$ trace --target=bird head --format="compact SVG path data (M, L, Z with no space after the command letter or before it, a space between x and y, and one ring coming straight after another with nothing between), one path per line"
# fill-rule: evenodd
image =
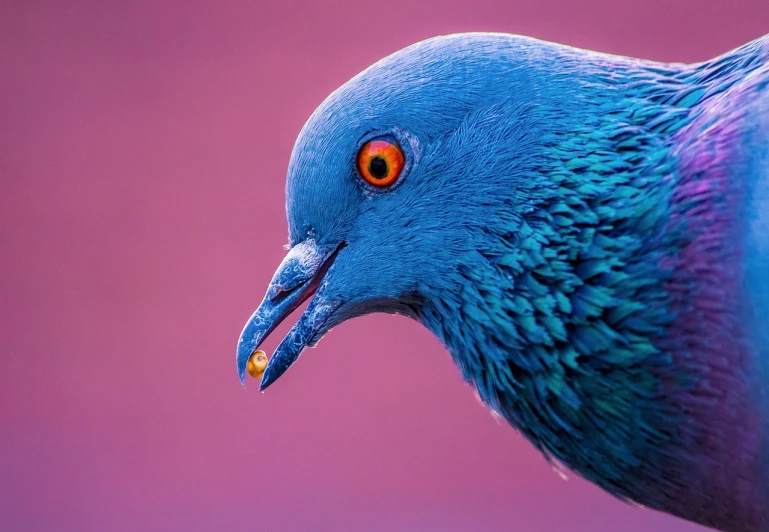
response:
M271 281L263 301L243 329L236 353L241 381L250 357L276 325L307 299L310 303L268 362L259 387L265 389L331 327L355 316L379 311L404 314L419 320L442 339L479 397L544 452L617 496L690 518L694 514L678 503L691 495L702 464L720 463L722 453L700 443L725 440L710 399L730 381L722 353L740 352L729 312L733 294L721 286L725 270L712 265L734 263L722 242L741 239L725 196L724 145L712 113L689 109L710 88L695 83L727 71L722 60L693 68L612 57L510 35L463 34L426 40L379 61L333 92L310 117L297 139L290 159L286 192L290 249ZM743 441L745 416L734 413L735 441Z
M313 113L298 136L289 164L286 192L290 250L272 279L262 302L244 328L237 347L237 365L242 382L249 357L271 331L300 304L310 298L309 305L272 356L261 381L261 390L270 385L294 362L306 346L315 344L328 329L350 318L373 312L390 312L418 318L425 304L457 288L456 269L471 262L482 240L495 238L489 224L508 222L529 201L542 131L544 107L534 103L558 85L531 74L532 64L547 62L546 52L531 52L544 44L534 40L489 34L467 34L427 40L402 50L372 65L331 94Z

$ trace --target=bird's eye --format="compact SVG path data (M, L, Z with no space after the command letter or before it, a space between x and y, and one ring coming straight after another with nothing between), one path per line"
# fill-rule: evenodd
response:
M370 141L363 145L358 154L357 161L358 170L363 179L370 184L377 187L385 187L394 183L402 171L405 164L404 153L398 144L389 140L379 139Z

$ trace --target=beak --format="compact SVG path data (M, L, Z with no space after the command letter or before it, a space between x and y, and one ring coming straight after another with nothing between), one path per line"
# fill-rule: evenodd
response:
M297 359L305 347L317 341L324 331L324 326L335 311L341 306L341 302L327 300L319 289L324 275L345 243L333 246L320 246L313 240L307 240L293 246L278 268L271 281L263 301L245 325L238 342L236 358L238 373L241 384L245 384L245 375L248 359L274 329L294 310L314 294L316 294L300 318L277 348L266 367L260 383L260 390L264 390L284 373Z

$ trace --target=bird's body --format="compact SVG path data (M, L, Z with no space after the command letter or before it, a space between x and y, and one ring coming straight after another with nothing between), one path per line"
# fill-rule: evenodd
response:
M769 530L769 307L769 38L760 39L711 61L695 65L663 64L594 53L527 38L498 34L464 34L427 40L385 58L337 90L313 114L297 140L289 170L287 202L292 251L274 279L265 301L244 330L239 347L240 365L273 327L317 287L315 298L267 368L262 387L274 381L302 351L332 326L354 316L375 311L398 312L419 320L444 342L466 380L475 386L481 398L550 458L563 463L619 497L723 530ZM393 187L378 191L361 182L352 162L361 143L383 134L403 147L407 159L403 175Z

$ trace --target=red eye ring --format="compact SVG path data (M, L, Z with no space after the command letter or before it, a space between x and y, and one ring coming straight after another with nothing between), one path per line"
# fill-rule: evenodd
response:
M366 182L376 187L385 187L394 183L401 173L405 165L405 156L399 145L388 140L378 139L367 142L361 148L357 157L358 171Z

